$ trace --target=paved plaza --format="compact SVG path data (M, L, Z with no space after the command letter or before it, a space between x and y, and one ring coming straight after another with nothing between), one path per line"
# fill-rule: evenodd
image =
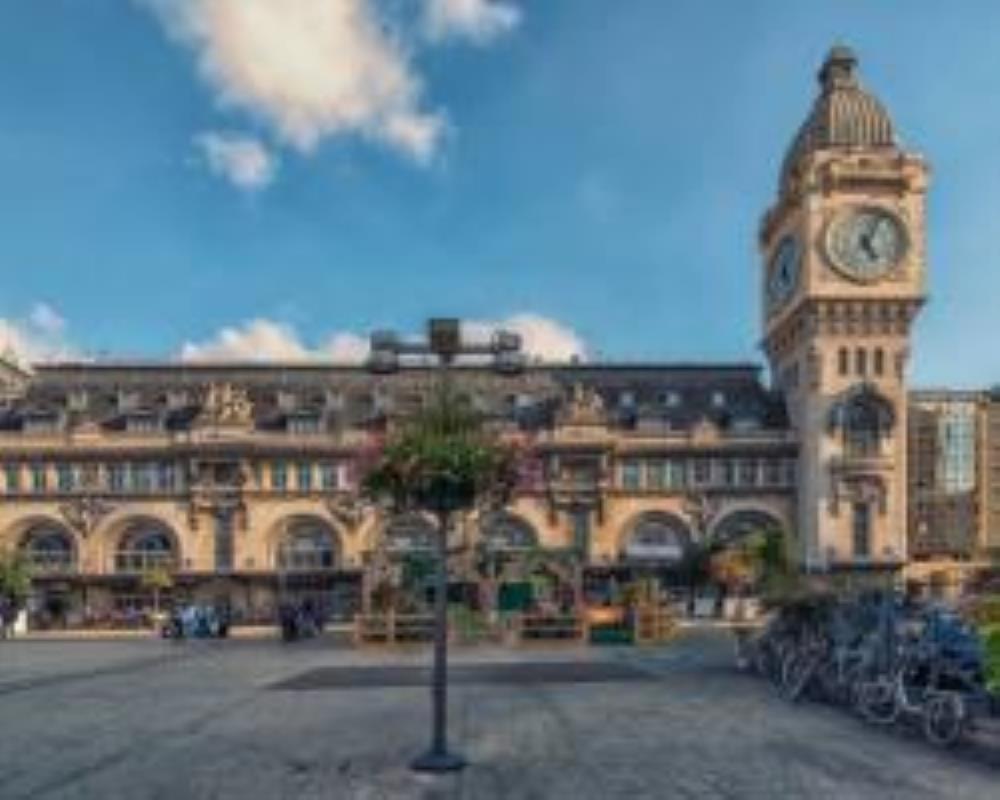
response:
M686 632L678 642L662 648L469 649L456 651L451 711L453 741L472 764L462 775L439 778L412 774L405 765L428 741L429 695L421 684L428 651L356 651L325 640L288 646L271 640L175 644L160 641L0 642L0 799L36 798L230 798L276 800L283 798L512 798L530 800L633 798L995 798L1000 780L1000 743L982 735L958 752L938 752L915 735L871 729L842 712L812 705L788 706L766 684L732 670L730 644L722 632Z

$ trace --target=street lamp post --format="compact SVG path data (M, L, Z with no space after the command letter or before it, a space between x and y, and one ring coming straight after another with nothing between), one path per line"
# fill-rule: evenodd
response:
M523 367L520 336L504 331L496 331L489 343L475 344L462 342L459 319L435 318L428 321L426 341L402 340L392 332L380 331L372 334L369 368L376 372L386 373L398 370L401 355L434 355L442 384L449 379L449 369L459 355L491 355L493 368L503 373L515 373ZM432 687L432 733L430 749L412 762L410 767L415 771L435 773L458 771L465 767L466 761L462 756L447 749L447 641L448 537L452 511L441 508L437 514L438 530L434 617L434 653Z

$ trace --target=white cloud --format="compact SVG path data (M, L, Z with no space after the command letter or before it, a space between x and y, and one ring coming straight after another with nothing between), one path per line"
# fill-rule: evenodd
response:
M281 142L308 154L326 137L358 134L384 143L424 164L433 157L445 129L443 114L422 108L422 82L400 40L389 33L371 0L139 0L155 11L171 35L195 50L200 75L213 88L221 105L248 110L266 123Z
M367 358L369 351L369 342L367 338L354 333L346 332L342 332L331 335L322 349L323 354L334 361L353 363L360 363Z
M65 320L57 311L47 304L38 302L25 319L10 319L0 318L0 354L3 358L24 365L52 361L80 359L79 351L65 337Z
M39 332L51 336L61 336L65 328L66 324L64 318L51 306L43 302L35 304L30 314L29 318L30 324Z
M587 355L587 347L581 336L569 327L550 318L531 313L523 313L514 315L499 321L472 321L464 324L463 333L471 339L486 339L494 330L501 329L520 334L522 341L522 350L531 359L552 362L564 362L574 359L585 359Z
M499 0L426 0L425 13L425 23L427 35L431 41L437 42L450 38L465 38L477 44L485 44L510 31L519 24L521 17L520 9L516 6Z
M225 327L205 342L185 342L178 355L182 361L212 362L227 361L312 361L321 360L348 363L362 363L369 353L368 336L349 331L338 331L328 335L318 347L307 344L291 325L257 317L237 326ZM524 352L533 360L563 362L575 358L585 359L588 351L582 338L570 328L554 320L535 314L526 313L512 316L500 321L471 321L463 324L463 335L472 341L485 341L498 328L521 334Z
M225 178L239 188L250 190L262 189L273 181L277 170L277 161L270 151L258 140L248 136L229 132L207 131L195 137L195 144L201 151L209 170L215 174Z
M239 327L224 327L214 338L202 343L187 342L181 347L180 358L186 361L238 361L305 360L310 358L310 353L291 326L264 319L254 319Z

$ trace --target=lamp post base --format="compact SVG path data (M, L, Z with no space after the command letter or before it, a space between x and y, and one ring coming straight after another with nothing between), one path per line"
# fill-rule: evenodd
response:
M431 773L443 773L460 771L468 764L462 756L445 751L441 752L431 750L415 759L411 762L410 767L413 771Z

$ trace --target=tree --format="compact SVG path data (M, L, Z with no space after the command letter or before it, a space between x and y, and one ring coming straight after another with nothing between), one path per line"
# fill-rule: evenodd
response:
M446 738L447 605L448 534L454 514L480 506L499 507L507 500L518 478L516 452L485 427L482 419L455 395L445 381L432 396L426 407L392 434L365 472L362 483L364 492L379 503L389 505L396 513L429 512L438 520L433 696L433 734L431 750L413 763L414 769L439 771L458 769L465 763L461 758L448 752Z
M143 588L149 590L153 593L154 613L159 613L160 609L160 593L165 590L170 589L173 585L173 579L170 573L164 567L154 567L142 573L141 580L141 584Z
M29 561L18 551L0 551L0 597L17 609L23 608L30 593L31 585L31 571Z

